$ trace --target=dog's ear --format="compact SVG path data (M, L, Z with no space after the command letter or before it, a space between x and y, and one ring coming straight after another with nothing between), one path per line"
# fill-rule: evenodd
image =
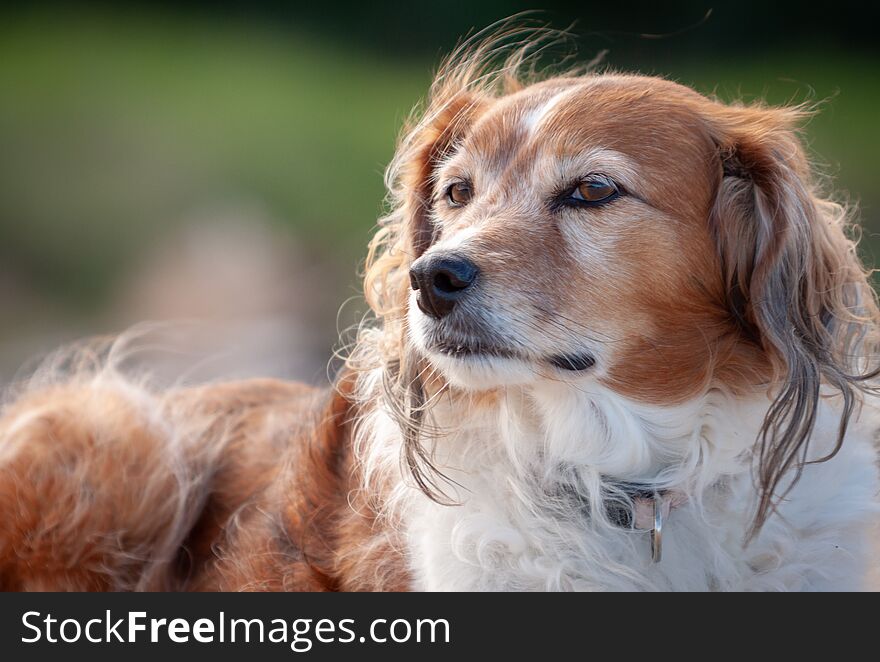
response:
M395 155L386 173L386 183L391 210L380 222L380 228L371 242L364 282L366 298L375 312L381 317L392 320L404 313L409 284L409 265L430 247L436 235L432 215L432 200L436 174L441 163L452 154L477 116L488 102L488 97L447 75L434 82L424 114L404 128Z
M429 248L435 238L432 207L438 167L454 152L476 117L489 102L488 94L469 89L468 79L472 73L469 69L453 69L439 76L432 88L426 109L419 120L405 128L394 158L385 176L391 210L380 222L380 228L370 245L364 281L365 295L370 306L383 323L383 332L379 350L385 361L384 384L388 408L400 426L404 437L404 462L417 485L433 500L448 502L440 485L442 474L434 468L429 453L422 445L420 438L426 400L423 379L425 367L418 356L406 350L405 322L410 283L408 272L411 264Z
M432 199L436 173L440 164L454 152L483 104L480 96L467 90L455 90L451 92L441 89L434 89L428 109L420 122L410 129L401 141L398 150L400 184L403 188L403 201L413 258L419 257L433 242L436 233L431 218Z
M711 126L717 146L720 182L711 220L718 242L731 315L744 333L762 347L772 370L771 393L774 399L763 424L756 451L758 481L761 491L753 534L796 480L805 462L827 460L839 450L859 391L867 388L864 381L875 375L873 364L878 314L872 290L857 255L855 242L846 236L846 209L818 195L797 129L805 114L798 110L757 107L714 107ZM842 416L836 442L830 450L809 454L809 443L820 399L820 389L830 388L841 397Z

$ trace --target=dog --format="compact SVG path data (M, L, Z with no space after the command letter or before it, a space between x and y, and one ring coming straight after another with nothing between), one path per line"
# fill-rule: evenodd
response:
M842 590L867 588L878 494L876 398L878 307L851 234L848 210L825 196L798 134L807 109L723 103L663 78L586 70L540 76L528 56L540 37L498 62L498 39L468 41L441 66L422 112L407 123L387 175L390 208L370 245L363 289L376 321L364 327L333 386L324 390L265 379L156 391L102 361L36 382L8 401L0 421L0 588L7 590Z

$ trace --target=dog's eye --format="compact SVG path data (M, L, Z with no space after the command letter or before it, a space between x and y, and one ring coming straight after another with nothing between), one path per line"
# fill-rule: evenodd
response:
M467 182L456 182L449 186L447 190L447 198L453 206L464 206L469 202L472 196L472 190L471 185Z
M569 195L572 200L581 203L598 204L609 202L619 196L620 192L618 186L610 179L601 175L595 175L581 182L573 189Z

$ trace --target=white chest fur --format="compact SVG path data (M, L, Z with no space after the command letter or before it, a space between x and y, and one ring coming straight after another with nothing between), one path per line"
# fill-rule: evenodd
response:
M404 518L416 588L432 590L792 590L861 588L866 571L867 535L875 516L878 487L876 460L865 409L853 425L841 452L830 462L806 466L802 478L754 540L744 545L756 498L749 453L763 416L761 403L739 403L719 393L675 408L644 407L599 390L590 392L551 387L543 393L510 392L496 405L462 420L462 403L441 403L435 410L438 424L449 433L436 440L438 466L459 485L450 489L460 506L441 506L408 489ZM656 483L658 488L686 489L691 499L669 516L664 526L663 562L651 564L649 533L621 528L604 521L598 511L609 476ZM817 457L832 444L837 421L832 405L823 404L811 446Z

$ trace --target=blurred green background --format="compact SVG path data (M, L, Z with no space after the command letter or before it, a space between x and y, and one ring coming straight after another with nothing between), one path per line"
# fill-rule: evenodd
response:
M348 324L364 306L354 302L336 319L340 303L358 293L357 270L383 199L382 173L403 118L426 91L433 68L461 35L536 4L496 0L471 4L416 0L405 5L355 3L156 3L125 6L59 3L26 4L0 10L0 381L7 379L28 356L80 335L118 330L142 319L204 318L237 331L238 361L250 371L313 379L320 376L338 327ZM561 1L542 4L537 18L560 29L574 24L580 58L589 59L605 48L610 66L664 75L727 99L764 98L772 102L823 101L822 112L806 128L815 159L862 211L865 254L872 265L880 225L879 154L880 52L874 32L878 10L839 2L816 11L803 3L632 2L615 5Z

